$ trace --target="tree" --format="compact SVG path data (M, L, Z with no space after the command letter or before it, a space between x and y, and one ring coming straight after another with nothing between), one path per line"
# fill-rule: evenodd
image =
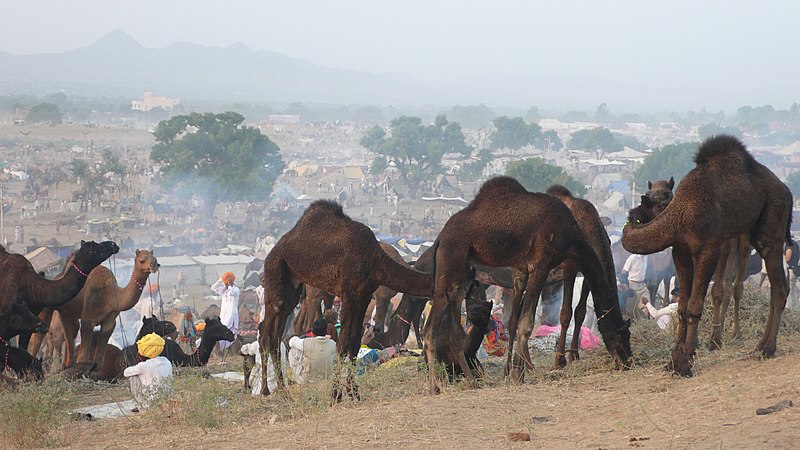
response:
M730 127L722 126L717 123L710 122L703 125L699 127L698 132L699 136L701 140L715 135L726 134L732 135L738 137L736 138L742 139L742 133L740 129L736 127Z
M30 123L44 123L57 124L62 122L62 114L57 105L50 103L41 103L31 107L25 120Z
M664 180L673 176L677 184L688 171L695 167L693 159L699 145L696 141L687 143L672 144L654 150L634 172L634 179L637 191L645 191L648 181Z
M786 177L785 183L792 193L794 198L800 197L800 171L795 171Z
M506 168L506 175L510 176L516 179L528 190L534 192L544 192L551 184L560 184L568 188L576 196L582 196L586 194L587 190L583 184L564 172L562 168L547 164L543 158L530 158L523 160L510 162Z
M609 123L612 119L612 115L611 117L610 111L606 103L602 103L597 106L595 114L595 121L599 123Z
M601 127L590 129L583 129L571 134L571 137L567 144L568 148L575 149L603 150L607 152L614 152L623 150L623 145L616 140L609 129Z
M563 149L563 144L558 134L555 130L546 130L542 135L542 143L541 147L551 150L557 151Z
M525 115L525 121L529 123L538 123L541 119L541 115L539 110L537 106L532 106L532 107L528 109Z
M391 161L399 171L411 198L415 198L422 181L431 180L435 174L440 173L442 156L447 153L456 153L466 156L471 155L473 148L467 145L460 125L456 122L449 122L444 115L438 115L433 124L423 125L420 118L408 116L401 116L392 120L390 124L391 135L387 136L386 130L377 125L369 129L359 142L362 146L384 158L386 166ZM372 169L379 168L384 162L373 161Z
M256 128L241 125L245 118L237 112L196 114L175 116L159 123L154 133L157 143L152 147L150 159L161 164L160 173L164 185L186 195L194 194L203 196L209 217L213 214L216 203L221 200L239 200L264 201L272 191L273 184L284 168L279 147Z
M534 123L528 124L520 117L510 118L506 116L502 116L493 120L494 129L489 137L491 144L490 149L497 149L504 148L513 149L517 149L540 142L542 135L540 126Z
M115 154L112 150L107 148L102 151L102 173L110 172L122 177L126 176L127 168L121 161L119 156Z
M478 159L464 164L460 167L459 175L464 179L470 181L478 180L483 174L483 172L486 167L492 160L493 156L488 149L484 148L478 152Z

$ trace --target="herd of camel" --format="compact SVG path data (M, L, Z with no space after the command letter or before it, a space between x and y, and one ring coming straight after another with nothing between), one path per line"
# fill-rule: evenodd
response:
M578 357L578 329L585 318L587 295L592 294L599 332L618 369L630 369L634 362L630 342L630 321L623 317L617 292L614 257L604 224L592 203L573 196L565 187L554 185L544 193L528 192L517 180L500 175L485 182L471 203L448 220L432 246L411 266L392 247L378 242L369 227L346 216L338 203L322 199L311 204L290 231L283 235L265 259L263 279L265 314L258 331L263 360L273 363L279 390L284 388L279 348L289 318L303 296L331 302L333 294L341 298L341 329L337 346L341 356L354 361L360 347L365 313L372 298L378 299L376 317L385 317L389 298L400 292L405 294L385 333L376 335L377 346L404 342L412 326L418 329L423 306L430 300L431 308L421 334L431 390L439 390L434 364L439 362L472 382L483 373L474 358L492 305L478 300L483 280L513 288L512 313L507 327L510 339L505 374L511 381L521 382L532 365L528 344L540 295L551 271L560 268L564 283L560 336L554 363L559 368ZM622 246L630 253L652 254L671 247L680 291L677 340L666 369L682 376L691 376L699 323L708 286L713 276L714 327L710 347L719 349L724 320L731 294L738 304L749 256L753 247L764 260L770 284L770 313L763 337L756 348L766 357L775 354L778 329L788 292L782 257L784 244L791 243L792 194L772 171L756 161L737 138L721 134L702 143L694 159L696 165L673 192L674 180L651 183L639 206L631 210L622 235ZM136 304L149 275L159 270L157 260L150 251L137 250L132 277L123 288L101 263L120 250L114 242L81 242L58 277L50 281L37 273L23 256L0 250L0 363L20 372L41 372L41 361L34 358L43 342L41 333L57 310L68 343L80 332L82 345L76 350L66 345L64 367L89 362L92 370L110 373L96 377L116 376L136 353L107 345L118 314ZM191 355L165 349L177 365L204 365L216 340L233 340L232 332L211 318L201 349ZM345 368L344 384L335 377L333 397L358 396L354 370ZM581 272L585 280L574 314L575 332L569 351L566 347L567 328L573 318L572 296L576 275ZM465 333L461 323L461 307L466 299L469 317L478 332ZM294 326L301 327L316 316L305 303ZM142 330L166 332L164 322L146 318ZM19 348L10 346L7 341L18 334ZM262 394L270 394L264 378Z

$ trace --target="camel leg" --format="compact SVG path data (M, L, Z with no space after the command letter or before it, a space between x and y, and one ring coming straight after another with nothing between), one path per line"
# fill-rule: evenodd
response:
M673 356L668 363L665 368L668 372L673 372L677 362L674 358L674 354L678 351L681 343L685 341L687 329L687 309L690 295L692 291L692 281L694 272L693 265L693 259L688 249L674 246L672 252L679 286L678 327L675 346L673 350Z
M586 315L588 296L590 292L590 284L584 279L582 286L579 302L575 309L574 318L575 323L574 324L573 338L568 356L568 361L579 360L579 349L581 333L581 327Z
M376 295L372 298L374 298L376 303L375 308L375 318L374 329L376 333L380 333L384 331L384 326L391 298L387 296L383 295ZM377 290L376 293L380 293Z
M561 328L556 350L554 368L559 369L565 367L567 362L566 357L566 342L567 330L572 319L572 303L575 280L577 273L577 267L569 262L562 263L563 273L563 296L560 317ZM575 335L573 335L573 340L575 339Z
M682 312L686 323L684 340L678 344L672 354L672 358L675 363L674 371L682 376L692 376L692 366L697 340L697 331L703 308L703 302L707 292L709 283L715 271L719 257L719 242L711 241L703 247L696 258L696 263L692 290L686 310Z
M47 333L33 333L27 346L27 350L32 356L36 357L40 350L45 337ZM39 319L46 325L49 331L51 325L54 309L50 308L44 308L38 315Z
M342 358L342 362L348 366L345 370L345 384L344 389L347 394L355 399L359 398L355 377L355 363L359 348L363 330L363 319L371 299L371 293L362 294L355 292L350 293L342 293L342 308L341 315L342 329L337 346L337 350ZM342 399L342 393L340 385L340 373L334 373L332 397L335 401Z
M112 320L107 319L101 323L100 332L98 338L97 344L93 358L96 364L96 368L98 371L102 370L105 356L105 348L116 326L116 318L115 316Z
M735 339L739 337L740 332L739 315L739 307L744 288L745 274L747 270L747 266L752 249L745 234L739 237L738 248L738 255L737 272L733 288L734 310L733 316L734 324L734 328L732 337Z
M535 314L541 292L549 271L548 269L533 270L530 274L523 299L523 305L517 328L518 334L516 338L517 349L513 356L513 360L510 377L513 382L524 382L524 373L526 369L533 366L528 345L529 339L532 332L535 320Z
M709 350L712 351L722 348L722 336L724 328L724 323L726 311L727 279L727 274L729 268L730 241L725 241L721 247L719 259L713 276L714 282L711 292L713 304L713 318L712 333L709 345Z
M766 357L771 357L775 354L777 343L777 335L780 324L782 314L786 304L788 293L788 284L785 273L783 269L783 262L782 253L779 247L772 247L765 251L764 259L766 264L768 277L770 282L770 295L771 299L770 310L770 314L764 334L757 348Z
M514 268L513 275L514 290L512 302L512 310L510 318L507 324L509 334L507 359L504 371L504 376L509 377L512 365L514 352L514 343L520 316L523 306L523 301L522 299L529 277L528 271L520 271Z
M79 328L79 322L77 318L67 316L61 313L60 315L65 338L63 360L63 368L70 367L76 363L75 352L75 340L77 336ZM91 343L91 339L90 337L89 343Z
M88 322L81 321L80 328L81 344L77 353L77 362L85 362L93 359L93 331L95 324Z

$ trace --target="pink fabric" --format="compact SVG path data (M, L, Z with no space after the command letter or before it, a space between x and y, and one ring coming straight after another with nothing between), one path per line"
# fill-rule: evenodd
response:
M601 343L600 338L594 335L590 329L586 327L581 327L580 332L580 349L588 351L597 348ZM554 334L560 334L561 326L553 326L541 325L534 333L534 337L542 337Z

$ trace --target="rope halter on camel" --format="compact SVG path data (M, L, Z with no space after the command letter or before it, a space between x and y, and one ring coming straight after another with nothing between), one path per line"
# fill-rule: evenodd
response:
M83 271L73 262L72 263L72 267L80 274L85 278L88 277L88 273L87 273Z

